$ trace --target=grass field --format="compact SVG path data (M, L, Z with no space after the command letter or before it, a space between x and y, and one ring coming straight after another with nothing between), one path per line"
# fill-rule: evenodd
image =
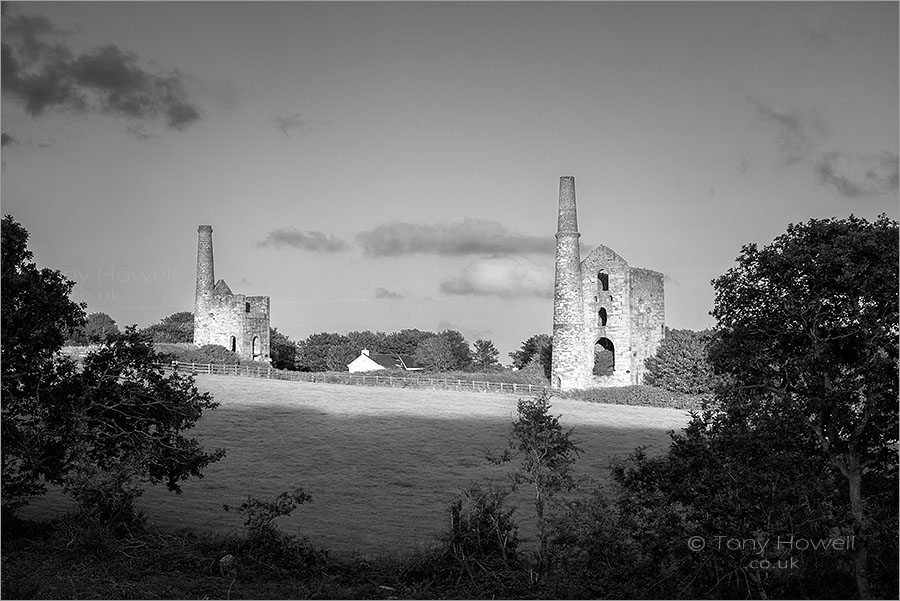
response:
M186 482L179 497L155 486L137 502L154 526L164 528L190 527L225 533L242 528L239 515L222 511L222 504L237 505L249 495L269 496L301 485L314 499L277 523L283 531L308 536L314 543L332 551L366 554L399 551L433 543L437 534L446 528L445 506L454 494L471 482L492 479L502 484L508 469L491 466L484 459L484 450L504 448L516 410L516 396L352 386L204 375L197 377L198 388L212 393L221 406L205 415L191 434L209 448L225 447L228 457L206 469L206 478ZM611 457L628 455L636 446L649 445L651 453L660 453L669 445L667 431L684 427L688 413L679 410L589 403L554 398L552 411L566 428L572 427L584 452L576 464L578 474L606 481ZM58 492L36 500L24 512L25 517L48 517L68 509L64 498ZM523 534L529 535L530 508L525 504L517 511Z

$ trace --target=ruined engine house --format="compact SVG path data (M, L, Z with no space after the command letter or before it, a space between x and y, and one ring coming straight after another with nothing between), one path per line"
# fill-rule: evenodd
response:
M606 246L598 246L582 261L580 257L580 235L578 231L574 176L563 176L560 181L555 275L551 387L561 390L640 384L643 378L644 360L655 353L665 334L664 277L660 272L630 266L621 256Z
M212 234L213 228L209 225L200 225L198 229L198 248L194 324L194 344L201 346L208 344L220 345L238 354L243 359L270 362L270 298L266 296L249 296L233 293L223 278L215 282Z

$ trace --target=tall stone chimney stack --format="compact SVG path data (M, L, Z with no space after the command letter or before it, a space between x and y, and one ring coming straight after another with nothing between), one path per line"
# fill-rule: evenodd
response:
M552 366L551 371L551 387L560 390L583 389L587 381L584 357L584 310L579 235L578 231L575 192L575 177L563 175L560 179L555 275Z
M205 314L212 296L215 284L212 234L213 228L209 225L199 225L198 230L198 247L195 302L194 315L194 341L206 340L205 329L206 325Z

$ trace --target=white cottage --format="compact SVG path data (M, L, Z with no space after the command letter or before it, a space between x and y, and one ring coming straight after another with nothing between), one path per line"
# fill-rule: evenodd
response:
M408 355L394 354L376 354L372 353L367 349L363 349L358 357L348 364L349 373L368 372L389 369L399 369L407 371L418 371L423 368L416 366L414 358Z

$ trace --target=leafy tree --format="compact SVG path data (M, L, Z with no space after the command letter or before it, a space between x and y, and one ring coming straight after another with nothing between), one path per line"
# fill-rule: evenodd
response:
M435 335L433 332L421 331L417 329L406 329L388 334L385 338L384 345L381 352L389 354L395 354L414 355L419 345L425 340Z
M350 344L354 350L354 354L351 359L358 357L360 353L363 349L367 349L373 352L378 353L386 352L386 342L387 336L382 332L372 332L368 331L351 331L346 336Z
M321 332L323 333L312 334L305 340L298 343L297 366L300 371L312 371L319 372L328 370L327 358L330 347L347 341L346 337L336 333Z
M202 410L216 407L209 395L197 392L192 378L173 374L166 377L151 344L131 327L124 334L112 335L100 349L87 355L80 370L71 360L56 355L67 333L82 323L84 310L66 297L73 285L57 271L36 269L26 246L28 233L8 216L3 220L2 389L3 510L13 510L43 490L41 481L62 485L86 512L107 520L132 517L132 502L143 484L165 482L171 491L179 491L178 482L190 476L200 476L202 468L224 455L224 451L204 452L197 441L181 436L201 417Z
M857 541L854 557L854 572L859 595L865 599L871 595L868 573L868 546L873 533L871 489L885 486L884 481L896 482L898 426L898 223L882 215L873 224L861 218L811 220L805 224L789 225L787 231L761 250L753 243L743 247L736 266L713 282L716 297L713 315L718 321L709 355L715 370L727 379L717 399L724 411L743 420L748 429L776 414L789 417L789 423L801 425L816 441L819 449L843 477L851 521Z
M115 321L108 314L101 312L96 312L88 315L85 324L80 328L74 332L69 341L75 344L97 344L106 342L108 338L115 334L119 334L119 328Z
M154 343L189 343L193 342L194 327L194 317L192 312L186 311L182 311L173 314L162 319L160 323L153 324L142 330L142 333L149 336Z
M689 394L702 394L711 393L716 383L715 375L707 358L707 349L713 333L709 330L700 331L672 329L666 328L665 336L655 355L645 360L644 384Z
M417 364L429 371L448 371L452 370L455 363L455 359L450 341L446 338L442 336L432 336L421 343L417 349L414 356Z
M779 545L778 540L820 541L849 533L839 516L848 503L838 489L840 475L817 450L813 434L786 413L768 416L750 427L740 418L717 410L695 416L683 433L672 436L672 445L664 457L649 457L640 449L614 467L613 476L620 488L615 506L618 537L629 542L629 559L605 577L630 582L633 595L645 597L734 598L750 595L756 598L843 597L853 592L852 576L843 557L838 553ZM783 569L767 569L758 563L763 560Z
M33 254L27 249L28 232L8 214L2 221L2 268L2 302L0 308L2 319L0 342L2 353L0 385L3 399L2 424L2 503L4 510L15 510L30 497L43 491L39 478L42 468L37 446L42 433L43 419L49 412L46 396L42 392L59 378L60 364L55 356L68 336L84 323L84 305L70 301L69 296L74 284L57 270L39 268L32 262Z
M551 337L546 334L538 334L532 336L522 343L520 350L509 353L513 366L517 369L524 369L536 356L542 365L543 363L543 357L551 343Z
M180 492L179 482L191 476L202 477L203 468L224 456L224 450L205 452L197 440L183 437L182 432L194 426L204 411L218 406L208 393L198 393L192 377L176 374L164 375L161 358L142 334L131 327L122 334L114 336L98 350L88 354L78 376L62 382L54 392L54 415L49 421L50 430L60 439L49 446L49 453L59 458L58 469L44 474L51 481L56 481L79 502L82 509L103 519L131 518L133 498L140 493L142 485L164 483L172 492Z
M448 369L452 371L470 370L472 365L472 359L471 350L465 339L459 331L447 329L437 335L443 338L447 341L452 357L452 359Z
M499 352L495 347L491 340L479 339L474 344L475 351L473 361L474 367L481 370L489 370L499 367Z
M297 345L287 336L277 331L277 328L270 328L270 356L272 360L272 366L277 369L281 369L292 370L296 368L296 363L298 351Z
M351 342L348 338L344 337L341 341L331 346L326 353L326 366L329 371L348 371L348 364L358 357L361 349L357 348L358 345Z
M571 469L581 450L571 438L573 428L565 432L559 422L559 416L550 415L550 393L544 390L531 400L521 398L517 404L517 418L512 425L512 435L507 449L498 457L488 456L493 463L504 463L518 458L519 467L514 475L514 486L525 484L531 486L539 539L538 563L544 569L549 538L545 513L546 506L558 492L572 490L576 485Z

